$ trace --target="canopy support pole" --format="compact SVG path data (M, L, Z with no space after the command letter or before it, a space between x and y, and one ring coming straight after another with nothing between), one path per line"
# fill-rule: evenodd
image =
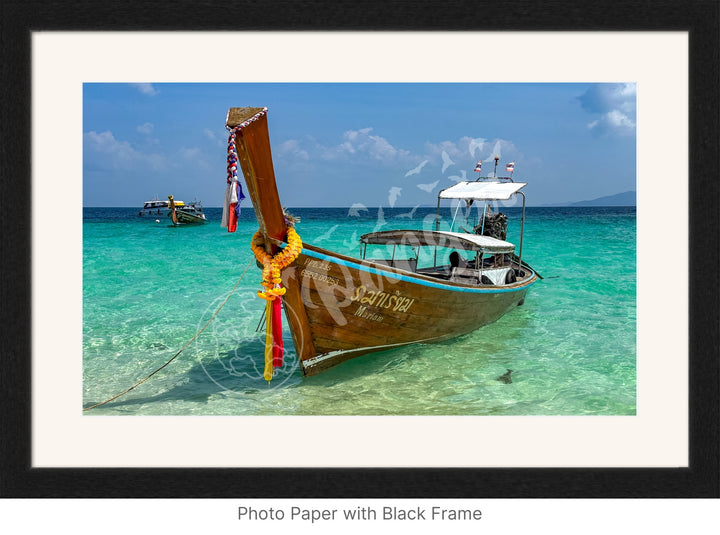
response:
M451 224L450 231L453 231L455 221L461 204L460 199L458 199L458 203L456 207L455 213Z
M436 220L435 229L436 231L439 230L440 210L440 196L438 195L437 209L436 216Z
M440 212L440 200L441 202L440 194L438 194L437 210L436 215L436 219L435 230L437 231L439 230ZM433 267L437 267L437 247L435 247L434 252L434 256Z
M487 202L488 201L484 202L483 207L482 222L481 231L480 235L484 235L484 231L485 219L487 211Z
M520 239L519 250L519 262L518 269L521 270L522 268L522 255L523 243L524 229L525 213L526 197L524 192L518 191L519 194L522 195L523 201L521 223Z

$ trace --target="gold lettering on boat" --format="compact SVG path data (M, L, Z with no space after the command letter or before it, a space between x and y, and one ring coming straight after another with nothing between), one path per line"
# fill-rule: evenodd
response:
M350 301L352 302L359 301L361 305L370 306L374 306L378 308L390 309L394 312L408 312L416 299L404 296L398 290L393 293L378 291L367 290L366 286L362 285L355 288L355 292Z
M332 264L328 261L310 260L306 265L307 269L308 268L324 271L326 272L330 270Z
M311 271L304 267L297 270L298 278L307 278L315 280L320 282L324 282L330 285L340 285L341 283L340 279L330 276L325 273L318 273Z
M416 300L413 298L409 298L411 299L406 299L406 301L403 306L398 310L401 312L407 312L414 302Z
M361 304L355 312L354 315L365 319L378 322L382 322L384 318L383 316L370 311L364 306Z
M360 303L366 304L373 305L375 300L376 296L382 293L383 292L378 292L370 291L361 299Z

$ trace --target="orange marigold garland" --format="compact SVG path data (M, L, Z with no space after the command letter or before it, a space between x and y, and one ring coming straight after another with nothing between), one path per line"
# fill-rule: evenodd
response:
M263 236L260 230L254 235L251 243L251 247L257 260L263 264L262 280L261 284L265 287L265 291L258 291L258 297L271 301L276 297L284 295L286 290L282 285L281 270L291 264L298 256L302 248L302 242L296 231L290 226L287 232L287 241L288 245L274 256L272 256L265 251L263 247Z
M280 299L275 299L285 294L286 290L282 285L281 270L291 264L301 252L302 242L294 228L288 226L287 235L287 246L273 256L267 253L263 246L264 241L262 232L258 231L253 237L251 247L256 259L263 264L262 285L265 289L257 292L259 298L266 299L266 342L264 378L269 382L272 378L274 368L282 366L282 356L283 350L280 308Z

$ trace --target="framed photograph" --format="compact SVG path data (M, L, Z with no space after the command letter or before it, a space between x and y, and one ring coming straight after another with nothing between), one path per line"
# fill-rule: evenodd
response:
M359 7L309 23L303 5L240 5L237 21L215 8L192 6L208 23L199 33L187 15L149 19L145 8L116 23L121 9L108 6L82 18L70 8L20 9L4 21L3 80L3 195L10 213L3 234L3 455L0 497L324 498L718 498L718 277L711 272L718 259L718 8L713 2L653 3L652 16L624 7L502 4L489 19L456 6L387 13L385 5L358 18ZM301 323L288 309L274 317L286 355L267 376L271 304L256 296L282 284L262 286L250 239L281 212L264 213L248 175L265 165L243 141L240 126L270 145L281 205L306 247L294 271L322 296L321 284L334 278L326 250L336 250L345 268L365 254L367 280L391 273L398 285L389 291L356 282L331 296L350 305L327 327ZM476 286L502 300L525 279L535 286L470 329L482 313L456 296L432 299L400 285L420 279L424 288L476 288L449 280L459 266L415 250L406 239L407 259L387 236L393 227L455 239L462 228L469 236L465 270L478 272ZM440 191L477 182L478 176L519 185L511 199L455 197L440 209ZM410 327L412 306L430 316L445 302L457 303L416 329L439 334L407 339L396 333ZM487 236L483 222L498 212L509 215L507 234ZM368 245L378 245L396 263L380 269ZM367 356L326 360L361 346L373 349ZM231 125L231 108L260 107ZM312 333L313 356L304 357L301 333ZM244 120L265 121L269 132L257 134ZM460 241L421 244L457 250ZM334 347L356 336L377 340ZM447 336L446 318L461 338ZM446 269L436 280L429 267Z

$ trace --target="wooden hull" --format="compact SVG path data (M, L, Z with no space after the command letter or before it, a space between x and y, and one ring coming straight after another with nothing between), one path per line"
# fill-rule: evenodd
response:
M283 302L304 375L313 375L349 359L368 353L420 342L437 342L468 333L495 321L508 311L523 302L528 288L537 278L532 272L513 285L477 287L434 278L348 257L307 245L295 263L283 271L283 284L289 289Z

